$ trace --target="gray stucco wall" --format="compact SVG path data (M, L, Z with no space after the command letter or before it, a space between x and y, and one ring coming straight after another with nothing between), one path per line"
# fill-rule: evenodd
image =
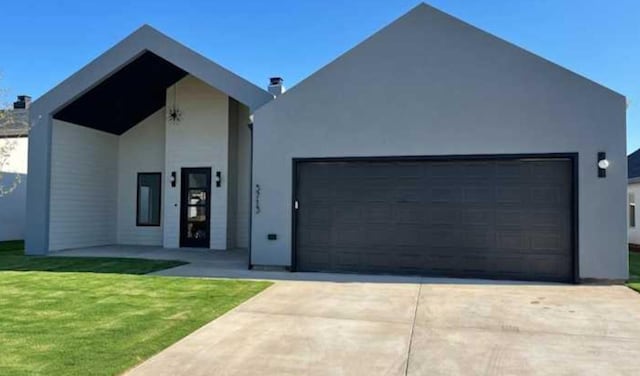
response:
M42 107L35 102L30 109L30 115L31 128L29 134L28 167L29 184L27 186L27 193L26 212L31 214L26 216L25 225L25 254L38 255L46 254L48 250L49 238L49 199L52 120L50 113L42 113Z
M255 265L291 265L291 219L292 157L378 156L542 153L579 152L579 271L582 278L627 278L626 233L626 121L624 97L547 61L427 6L418 7L256 112L254 116L254 167L253 183L261 186L259 215L253 209L252 258ZM598 179L596 171L596 159L598 151L605 151L611 163L606 179ZM278 233L278 240L267 241L267 233Z

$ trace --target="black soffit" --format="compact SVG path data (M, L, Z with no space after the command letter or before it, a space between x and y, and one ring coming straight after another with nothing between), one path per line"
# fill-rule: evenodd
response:
M185 71L151 52L146 52L130 63L56 113L53 118L60 120L115 134L120 135L163 107L166 100L166 89L187 75Z

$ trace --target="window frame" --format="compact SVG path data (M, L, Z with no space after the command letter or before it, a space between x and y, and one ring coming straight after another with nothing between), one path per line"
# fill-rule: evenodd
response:
M136 204L135 208L136 214L136 227L160 227L162 220L162 182L162 172L137 172L136 187ZM140 196L141 178L146 176L158 176L159 186L159 192L157 200L158 210L158 218L157 223L153 222L147 223L140 223Z

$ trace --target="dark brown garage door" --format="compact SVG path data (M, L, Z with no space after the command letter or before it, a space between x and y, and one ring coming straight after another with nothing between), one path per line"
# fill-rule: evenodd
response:
M326 271L403 274L554 281L573 281L572 215L573 211L572 162L570 158L529 158L527 159L443 160L296 161L295 168L297 209L295 217L295 266L298 271Z

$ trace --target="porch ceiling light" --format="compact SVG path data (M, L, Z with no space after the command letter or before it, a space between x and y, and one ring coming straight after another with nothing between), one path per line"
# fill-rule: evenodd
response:
M174 85L173 96L173 104L168 108L167 115L168 121L174 124L178 124L181 121L182 117L182 112L180 108L178 107L177 102L177 84Z
M175 124L179 123L182 117L182 113L180 109L177 107L171 107L169 110L168 117L169 121Z

